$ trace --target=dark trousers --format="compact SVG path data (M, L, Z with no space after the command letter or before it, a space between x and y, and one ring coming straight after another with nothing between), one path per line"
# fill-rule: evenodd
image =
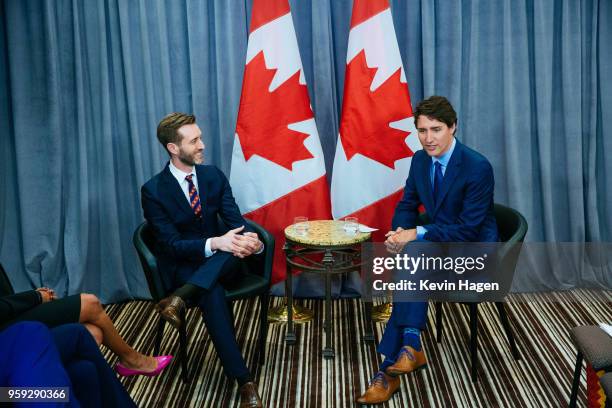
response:
M423 330L426 328L427 318L428 302L424 301L410 301L410 297L406 297L401 301L394 301L391 315L377 349L379 353L390 359L396 358L403 345L403 330L408 327ZM428 241L422 239L415 241L416 245L410 244L405 246L403 253L412 256L416 256L425 251L430 256L440 255L438 247L428 245ZM422 274L423 270L418 272Z
M68 387L70 391L69 396L69 403L15 403L15 407L34 407L38 406L51 407L80 407L79 403L75 397L70 379L63 365L51 334L49 330L44 324L36 322L20 322L12 325L0 332L0 386L21 387Z
M51 331L62 361L71 379L76 397L84 407L132 407L136 406L127 392L117 378L115 373L108 364L101 353L97 344L87 329L82 324L67 324L52 329Z
M221 271L218 278L208 289L199 288L196 298L192 300L201 309L204 322L220 360L226 375L231 378L243 382L250 377L250 373L243 358L235 337L233 320L225 296L225 287L231 284L232 280L239 274L243 267L243 260L230 255L225 257L224 262L220 263ZM193 284L193 280L188 281Z
M428 302L394 302L391 315L384 332L381 341L378 346L378 352L384 355L388 358L395 359L403 344L403 329L407 327L416 328L423 331L426 327Z

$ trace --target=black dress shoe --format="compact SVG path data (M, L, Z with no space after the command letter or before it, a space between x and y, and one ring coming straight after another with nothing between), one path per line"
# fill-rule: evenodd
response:
M163 319L169 323L173 326L178 329L183 323L181 318L182 312L186 306L184 301L180 297L172 295L168 297L161 300L156 307L156 308L160 313Z
M240 394L240 408L262 408L263 406L260 397L258 393L256 384L253 382L247 382L239 388Z

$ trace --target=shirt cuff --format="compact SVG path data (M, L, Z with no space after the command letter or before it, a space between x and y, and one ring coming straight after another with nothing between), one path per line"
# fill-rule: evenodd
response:
M264 250L265 248L265 244L262 243L262 245L259 251L258 251L253 254L257 255L261 254Z
M417 240L423 240L424 235L427 233L427 229L422 226L417 226L416 229L417 236Z
M218 251L215 250L214 252L211 248L211 246L212 238L208 238L205 242L204 254L206 258L210 257Z

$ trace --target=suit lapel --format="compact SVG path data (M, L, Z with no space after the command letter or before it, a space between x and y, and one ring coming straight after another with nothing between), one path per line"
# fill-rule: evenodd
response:
M441 189L440 193L440 197L435 207L434 214L435 215L440 207L441 204L460 171L462 159L462 147L458 140L457 141L454 150L449 162L442 181Z
M202 208L202 212L206 211L207 205L207 200L208 196L207 191L209 191L208 185L209 181L207 176L207 172L204 171L204 166L196 165L195 168L198 184L198 192Z
M163 169L161 180L162 182L160 187L163 189L163 194L171 197L175 202L180 209L194 216L193 211L186 198L184 193L175 177L171 173L168 165L167 164L164 170Z
M431 181L431 169L432 161L431 157L427 156L423 162L421 171L425 176L419 179L425 184L423 189L424 193L424 197L423 204L425 208L428 213L433 214L434 206L433 191Z

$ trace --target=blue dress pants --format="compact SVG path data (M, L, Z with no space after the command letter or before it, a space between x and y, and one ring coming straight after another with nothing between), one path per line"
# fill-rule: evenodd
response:
M223 284L229 283L236 275L240 270L241 264L241 260L232 256L223 266L223 270L219 279L208 289L203 289L197 299L197 304L201 310L203 320L223 367L225 373L229 378L243 380L251 375L247 367L237 342L234 330L234 324L232 315L229 310L225 295L225 291Z
M69 403L14 403L14 407L79 407L80 405L73 392L73 388L68 374L63 365L53 338L48 328L43 323L26 321L13 324L0 332L0 386L11 387L69 387Z
M427 319L428 302L394 302L391 315L384 332L381 341L378 346L377 351L386 357L391 359L395 359L403 345L403 329L407 327L416 328L420 330L425 330Z
M115 373L105 360L95 340L86 328L80 324L67 324L52 329L51 331L61 359L64 364L72 382L75 395L84 407L137 407L118 379Z

